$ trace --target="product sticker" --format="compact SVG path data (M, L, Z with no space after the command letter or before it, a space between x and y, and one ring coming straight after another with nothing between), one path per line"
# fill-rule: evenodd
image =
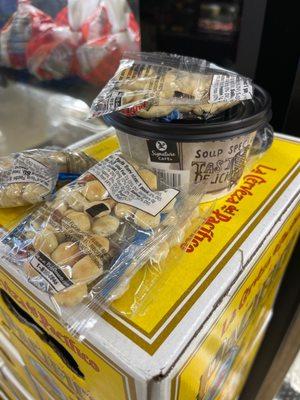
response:
M181 187L187 186L189 185L190 177L190 171L184 170L186 171L180 170L171 170L155 169L158 179L166 183L167 185L180 188Z
M110 98L107 101L107 103L104 103L100 105L98 110L102 112L104 114L110 113L112 109L116 109L121 107L123 103L124 92L120 91L118 91L113 93L112 93Z
M47 167L40 162L30 157L21 154L14 160L14 164L12 169L0 171L0 180L2 184L7 185L15 183L36 183L42 186L51 191L53 183L51 178L49 180L49 167Z
M171 188L161 191L152 191L143 180L130 163L129 163L124 159L117 155L112 155L90 169L90 171L103 185L105 187L109 194L115 201L129 205L146 212L154 216L163 210L169 202L175 198L179 193L179 191Z
M210 90L210 96L209 103L224 102L239 101L244 100L251 99L253 95L253 88L250 80L249 80L237 75L221 75L218 74L213 76L213 78Z
M47 281L54 290L58 292L67 288L73 285L73 283L54 262L49 259L46 255L39 251L34 255L30 261L30 265Z
M190 185L205 185L207 193L211 193L229 189L238 181L243 173L247 159L255 134L255 131L249 134L236 136L224 140L204 141L198 144L192 143L184 143L182 147L182 168L190 171Z

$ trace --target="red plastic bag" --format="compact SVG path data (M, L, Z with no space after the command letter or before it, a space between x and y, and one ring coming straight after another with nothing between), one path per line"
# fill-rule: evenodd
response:
M126 14L126 20L127 28L120 32L103 36L86 42L79 47L76 52L77 62L77 75L91 83L100 86L104 86L117 70L120 61L124 52L129 51L140 51L140 31L138 23L135 18L132 12ZM88 20L87 23L86 28L89 33L96 33L94 29L89 29ZM92 19L89 23L94 23Z
M27 49L27 62L28 70L39 79L43 80L60 79L71 75L74 73L75 51L78 45L80 38L80 34L73 32L67 27L54 27L50 30L40 34L29 42Z
M109 12L104 2L101 2L97 8L92 15L88 17L86 21L82 24L81 29L83 40L86 41L93 40L112 33L112 24L109 16Z
M0 65L17 69L21 69L26 68L26 50L28 42L36 35L41 32L44 32L52 28L53 22L51 17L30 4L29 1L23 0L19 2L17 10L0 32Z
M76 55L77 57L77 74L82 78L96 85L103 86L113 75L117 69L123 52L118 39L118 34L114 35L106 35L99 39L93 40L85 43L77 49Z
M127 23L127 30L130 37L130 41L137 47L136 51L140 50L141 38L140 31L140 27L138 22L135 17L133 12L131 12L126 15Z
M58 26L69 26L68 13L68 7L64 7L56 16L55 20L55 24Z

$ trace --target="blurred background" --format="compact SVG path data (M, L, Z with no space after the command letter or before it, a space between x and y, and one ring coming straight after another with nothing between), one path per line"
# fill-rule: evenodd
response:
M297 135L300 131L300 124L297 111L300 107L300 80L299 51L299 28L295 11L297 2L290 0L285 1L259 0L229 0L225 1L203 0L142 0L140 5L141 13L142 47L146 50L153 50L170 51L207 59L246 75L252 78L271 93L273 104L273 116L272 123L275 130Z
M106 131L107 127L101 120L87 120L89 113L89 106L100 90L116 71L123 53L127 51L139 51L141 46L140 35L138 1L132 0L0 0L0 156L31 147L46 146L66 147L77 141Z
M299 135L300 124L297 112L300 102L299 33L295 1L276 2L269 0L141 0L120 0L102 1L104 7L109 8L108 17L105 10L97 14L94 9L95 0L82 1L76 0L33 0L29 3L45 14L37 18L37 26L45 22L46 15L51 18L50 24L56 24L51 29L52 35L45 35L44 30L37 32L41 48L51 53L48 60L41 60L38 44L29 44L26 57L30 75L17 64L18 72L5 68L5 74L11 78L20 80L73 95L90 102L117 65L123 50L139 48L138 22L140 22L142 49L146 51L164 51L204 58L237 71L250 77L270 92L273 102L273 116L272 123L276 131ZM0 27L5 30L4 38L0 42L0 54L7 52L10 45L14 47L11 51L19 51L21 37L18 31L29 22L33 30L39 31L39 27L32 24L32 15L16 19L7 27L9 19L17 9L17 0L0 0ZM76 47L77 65L68 65L68 56ZM13 63L8 62L2 54L2 63L0 58L0 64L15 68ZM112 50L112 40L118 41L118 49ZM55 67L58 71L51 81L51 73ZM99 21L106 26L104 30L99 29ZM56 57L61 59L56 63L52 60ZM105 57L104 52L109 53L109 58ZM81 40L75 37L82 34Z

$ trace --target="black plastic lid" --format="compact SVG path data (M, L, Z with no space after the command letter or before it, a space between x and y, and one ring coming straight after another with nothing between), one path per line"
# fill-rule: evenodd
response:
M128 117L118 112L115 112L104 116L105 122L123 132L129 134L150 139L158 139L173 140L179 142L195 142L220 139L248 133L255 131L265 126L270 120L272 115L271 108L271 100L269 94L259 86L255 85L253 99L239 103L239 104L205 121L198 120L188 121L160 122L134 117Z

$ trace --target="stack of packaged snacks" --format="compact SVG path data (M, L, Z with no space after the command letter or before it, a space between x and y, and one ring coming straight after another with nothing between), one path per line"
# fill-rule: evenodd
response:
M60 315L69 321L71 316L73 323L72 329L77 332L91 324L92 308L104 308L114 299L122 294L132 276L149 260L159 264L167 257L170 247L182 243L189 221L197 215L196 209L203 194L203 189L188 193L169 187L149 168L137 164L120 153L115 153L95 165L73 182L59 190L51 200L37 209L1 240L1 254L10 261L19 266L21 273L26 275L30 282L43 291L49 293ZM73 308L82 302L86 303L74 315Z
M115 127L122 151L131 156L134 160L148 165L153 168L171 185L187 189L197 185L207 185L208 201L224 195L236 185L241 177L252 154L260 154L270 147L273 137L273 130L268 124L271 117L271 102L269 94L249 79L205 60L165 53L129 53L124 56L116 73L99 94L92 104L91 115L95 117L104 116L105 122Z

